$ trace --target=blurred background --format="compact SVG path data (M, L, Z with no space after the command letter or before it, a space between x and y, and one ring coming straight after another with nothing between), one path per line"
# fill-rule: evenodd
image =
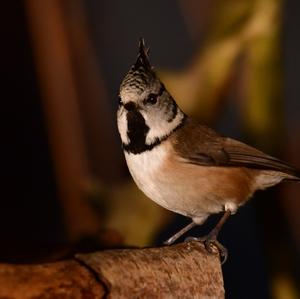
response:
M247 142L300 168L300 35L300 2L296 0L198 0L156 1L46 0L11 0L1 3L1 28L2 32L1 55L2 127L3 131L1 163L0 262L32 262L51 261L67 257L78 251L91 251L106 248L158 245L188 222L186 218L168 212L147 199L137 188L130 177L126 167L116 126L116 115L118 88L123 77L136 59L138 37L144 37L151 48L150 59L160 77L184 111L216 129L221 133ZM229 250L229 258L223 269L227 298L268 298L289 299L300 298L300 185L289 183L256 194L254 198L227 222L219 237ZM218 220L216 215L203 226L192 231L195 236L206 233Z

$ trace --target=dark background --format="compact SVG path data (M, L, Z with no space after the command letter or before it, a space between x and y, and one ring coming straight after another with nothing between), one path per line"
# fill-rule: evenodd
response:
M36 59L32 44L32 37L28 23L27 2L12 0L1 3L1 37L2 106L1 113L3 133L1 160L1 185L0 238L1 242L0 255L0 262L19 262L35 260L32 254L50 251L54 248L77 242L80 237L70 237L69 227L64 218L64 210L66 206L62 204L55 169L48 128ZM116 109L118 88L119 84L135 57L137 41L140 36L145 37L147 44L151 45L151 62L160 68L179 70L184 67L193 56L194 51L202 47L203 34L199 33L197 39L191 38L188 33L178 5L173 1L154 1L150 2L132 1L99 1L90 0L85 2L84 9L95 56L96 68L100 69L107 96L106 106L108 111L107 132L111 136L114 155L110 161L117 157L117 163L102 166L113 170L104 182L109 185L129 178L122 156L116 128L114 110ZM228 248L230 254L228 262L223 266L226 293L228 298L274 298L274 285L278 282L275 278L278 273L283 273L299 295L300 276L299 269L299 227L288 216L296 211L284 206L279 198L292 193L291 189L287 190L276 187L271 190L258 193L253 200L239 211L225 226L220 239ZM284 108L284 136L279 149L275 148L273 153L289 161L299 163L300 113L300 88L299 79L300 75L299 0L286 0L283 6L283 29L281 47ZM226 135L246 138L240 128L239 116L233 102L223 109L222 117L213 122L213 126ZM188 221L184 218L176 215L173 221L163 227L154 239L157 245ZM213 217L202 230L197 228L193 233L205 232L217 219ZM293 201L299 201L300 187L297 185ZM100 127L99 134L105 135L106 129ZM104 138L102 144L109 147ZM298 139L298 144L294 145L294 139Z

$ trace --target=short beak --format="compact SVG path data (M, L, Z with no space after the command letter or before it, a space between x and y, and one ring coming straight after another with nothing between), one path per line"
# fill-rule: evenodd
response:
M124 108L128 111L133 111L137 109L137 105L133 102L131 101L129 102L128 102L124 104Z

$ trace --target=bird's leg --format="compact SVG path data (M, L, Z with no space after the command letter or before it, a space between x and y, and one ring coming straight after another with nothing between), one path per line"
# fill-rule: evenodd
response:
M207 251L211 253L213 253L213 249L212 251L213 246L216 246L219 251L221 256L223 259L222 263L223 265L226 261L228 256L228 252L226 248L217 240L218 235L222 227L228 218L231 214L231 210L226 210L222 217L217 224L206 236L198 238L187 238L186 241L193 241L191 240L199 241L203 242Z
M196 223L192 222L186 226L179 231L163 243L165 244L163 245L170 245L172 244L184 234L194 227L194 226L198 225Z

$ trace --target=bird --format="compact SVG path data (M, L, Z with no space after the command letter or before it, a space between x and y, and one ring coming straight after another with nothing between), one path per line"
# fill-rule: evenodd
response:
M125 76L120 86L119 93L119 101L117 113L117 124L127 165L130 173L137 186L149 198L166 209L190 218L191 222L165 241L164 245L171 245L192 228L198 225L202 225L210 215L224 213L217 224L205 237L186 239L201 241L209 252L213 252L216 246L224 262L228 255L227 249L217 239L223 225L229 217L237 212L238 208L245 204L257 190L262 190L284 181L300 181L300 172L288 164L240 141L219 134L211 128L190 117L183 112L156 74L149 61L149 50L146 46L143 38L140 38L137 59Z

